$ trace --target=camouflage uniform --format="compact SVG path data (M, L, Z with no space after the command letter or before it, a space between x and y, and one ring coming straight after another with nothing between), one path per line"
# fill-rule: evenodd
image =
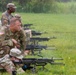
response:
M1 19L2 25L6 25L10 23L10 19L14 16L10 14L6 11L3 13L2 14L2 15ZM8 22L4 23L5 19L7 21Z
M24 29L23 25L22 27L26 35L26 45L28 45L30 41L30 39L32 36L31 29L24 30ZM22 20L20 14L15 14L14 18L15 17L19 19ZM22 22L21 21L21 23L22 23Z
M12 38L16 40L20 45L20 50L23 50L21 51L25 50L26 46L26 36L23 29L20 31L15 33L11 33Z
M14 13L16 8L15 4L11 3L8 3L6 7L8 9L3 13L2 14L2 15L1 19L2 25L6 25L10 23L10 19L14 16L10 14L13 13ZM10 10L10 8L11 8L11 9Z
M1 62L0 60L0 65L4 67L7 71L12 72L9 70L14 70L15 68L13 64L9 58L9 55L10 49L14 47L14 45L12 41L12 39L14 39L18 42L19 42L21 48L19 49L24 50L25 50L25 43L26 43L25 39L25 35L23 30L19 31L20 32L13 33L10 31L9 26L2 26L0 30L0 58ZM3 33L3 34L2 35L2 33ZM8 55L8 56L7 57L7 55ZM7 67L6 68L6 66L7 66Z
M3 36L10 40L10 46L12 44L11 39L15 39L20 45L20 50L25 50L26 44L26 36L24 30L22 28L20 31L13 33L10 31L9 26L2 26L1 30L2 28L2 32L3 30L5 32L5 36ZM14 46L14 45L13 44L13 46Z
M10 47L14 46L13 45L13 43L11 39L7 39L7 36L5 32L4 34L3 30L6 28L4 27L3 29L3 26L0 30L0 66L6 69L7 71L8 72L12 75L12 73L15 69L15 67L13 63L12 62L9 57Z

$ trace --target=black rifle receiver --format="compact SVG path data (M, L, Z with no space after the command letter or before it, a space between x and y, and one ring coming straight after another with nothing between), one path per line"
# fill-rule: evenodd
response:
M33 36L40 35L43 33L41 32L40 32L32 30L31 32Z
M29 27L33 25L34 24L25 24L22 26L27 27Z
M29 41L48 41L53 38L47 37L33 37L29 39L31 40Z
M24 29L25 30L31 29L30 28L30 26L34 25L32 24L25 24L23 25Z
M39 50L46 49L44 50L48 49L51 49L51 47L48 48L48 46L40 45L34 45L30 44L32 45L26 45L26 50L30 50L33 49L31 50L37 49L41 49Z
M38 54L41 54L41 52L43 49L46 50L55 50L57 49L53 46L49 46L49 48L46 44L46 46L42 45L36 45L30 44L32 45L26 45L26 49L24 50L31 50L32 55L35 55L35 51L38 51Z

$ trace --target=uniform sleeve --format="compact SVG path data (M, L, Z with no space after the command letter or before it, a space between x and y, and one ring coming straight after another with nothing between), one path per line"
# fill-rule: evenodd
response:
M26 46L26 35L23 29L20 31L20 39L21 49L24 50L25 50Z
M8 24L8 20L7 16L3 13L1 19L2 26L3 25L7 25Z
M3 47L5 45L11 46L12 48L13 44L12 39L11 39L9 34L7 30L7 27L6 26L2 26L0 30L0 33L4 33L0 36L0 39L2 43Z

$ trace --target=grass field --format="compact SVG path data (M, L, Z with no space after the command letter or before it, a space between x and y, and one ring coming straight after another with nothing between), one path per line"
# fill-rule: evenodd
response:
M50 46L50 45L54 45L55 46L57 50L43 50L42 53L43 56L49 58L54 57L61 58L65 59L63 61L64 64L65 62L65 66L59 65L53 65L47 64L45 67L49 70L43 70L45 71L38 70L38 73L34 74L33 74L29 71L28 71L23 74L19 74L22 75L76 75L76 40L75 42L76 38L76 15L74 14L42 14L26 13L20 13L21 17L22 15L22 20L23 24L26 23L24 24L28 23L32 23L33 25L34 30L39 30L37 31L45 32L46 30L47 34L43 34L40 36L45 37L51 37L53 36L57 38L55 39L51 39L51 40L47 42L43 42L42 44L46 44ZM2 74L5 75L5 74L6 73ZM8 75L7 73L6 75Z

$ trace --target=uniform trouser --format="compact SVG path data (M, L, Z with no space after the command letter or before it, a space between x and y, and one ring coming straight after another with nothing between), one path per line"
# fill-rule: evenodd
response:
M15 67L12 61L10 60L9 55L5 55L4 57L0 58L0 65L5 69L6 69L7 72L11 75L17 75L12 73L16 72L15 71Z

